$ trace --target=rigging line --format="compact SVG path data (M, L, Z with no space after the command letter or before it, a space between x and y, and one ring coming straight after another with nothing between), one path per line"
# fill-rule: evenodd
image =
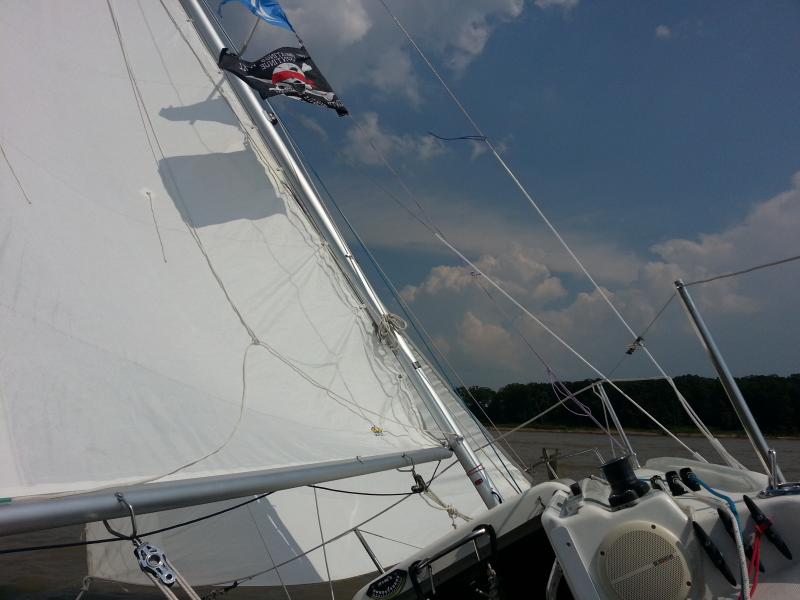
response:
M693 456L700 457L703 462L707 462L673 434L662 424L615 384L611 381L591 363L544 323L489 277L479 268L454 247L441 235L437 234L438 238L474 270L479 273L504 296L539 325L577 358L620 393L631 403L638 408L666 433L674 439Z
M372 532L363 529L359 529L362 533L372 535L372 536L396 543L420 550L423 548L406 542L385 536Z
M610 299L603 288L598 284L552 223L547 217L524 186L499 153L493 144L484 133L429 59L418 45L409 32L391 10L384 0L378 0L392 19L432 72L468 121L479 135L485 138L485 143L500 165L506 172L549 229L594 287L615 315L635 339L636 335L634 331ZM668 379L667 374L648 349L643 347L645 353L664 378ZM679 401L686 411L685 398L683 401L679 396ZM701 433L708 428L699 426ZM677 395L677 388L673 385L673 388ZM690 413L690 418L694 419Z
M783 264L798 260L800 260L800 255L797 255L763 264L758 265L742 270L724 274L717 275L709 278L694 281L684 284L684 287L687 287L702 284L718 280L737 276L745 274L758 270Z
M446 372L439 359L447 363L451 370L468 394L472 395L467 386L436 346L434 341L414 312L403 299L401 295L355 228L338 204L322 178L297 144L290 130L280 117L279 121L285 134L297 156L302 167L305 172L306 164L320 184L326 195L360 246L403 311L406 315L441 372ZM510 483L521 494L522 490L504 461L496 446L492 445L492 449L510 478ZM517 458L520 464L525 463L510 443L506 442L506 446ZM497 431L496 426L483 408L473 397L476 404L493 427ZM474 419L474 415L467 409L467 413ZM452 381L448 381L449 385L454 388ZM489 439L484 432L483 437ZM491 458L487 454L488 459L493 462Z
M435 343L419 319L405 302L391 280L350 221L339 206L324 181L296 144L288 128L284 124L284 131L301 160L304 171L306 162L329 199L379 274L381 278L409 320L441 372L445 372L435 351L431 347L431 343L435 348ZM492 450L510 478L509 483L521 494L522 490L495 446L492 446ZM523 462L518 453L506 442L508 447L521 463ZM497 428L480 405L477 405L493 426ZM470 394L467 387L452 367L450 367L453 372ZM487 455L488 460L497 468L491 457ZM474 419L474 415L467 409L467 414ZM455 387L452 382L448 382L451 388ZM447 361L442 354L441 359ZM483 437L488 440L484 432Z
M566 397L559 400L553 405L526 421L505 432L499 437L495 438L490 444L493 444L511 435L524 428L531 423L539 419L568 401L571 397ZM572 396L576 396L581 393L590 389L594 386L594 383L572 394Z
M615 442L622 448L622 445L615 441L606 425L605 429L602 424L595 418L588 407L577 399L559 378L555 372L543 357L533 346L522 332L512 325L512 329L538 359L545 368L552 385L556 398L563 394L567 399L571 399L579 408L583 412L577 412L570 409L565 403L564 408L575 415L588 417L609 437L612 447ZM498 312L502 315L505 320L510 323L514 323L510 317L500 305L488 289L481 284L481 277L476 277L479 286L489 298Z
M278 118L279 123L306 176L311 180L306 168L306 164L320 184L326 195L378 272L385 284L409 319L441 371L444 371L438 357L426 340L426 335L431 344L435 344L430 335L410 308L403 300L400 294L354 227L340 207L322 178L297 144L288 126L279 116ZM509 483L521 494L522 490L496 447L492 445L492 450L510 478ZM416 216L413 212L408 211L414 218L433 233L433 229ZM520 463L524 462L519 455L507 441L506 444L509 450L516 455ZM384 158L384 163L398 178L399 176ZM497 468L492 458L487 455L488 460ZM391 194L378 184L379 188L389 195ZM393 199L407 209L398 198ZM466 413L474 419L474 417L468 409ZM482 407L478 405L484 413L488 417ZM451 368L460 381L457 373ZM483 437L489 439L484 432ZM328 213L327 208L323 203L323 206ZM467 389L465 384L461 381L462 385ZM452 382L447 382L453 387ZM401 184L405 184L401 178ZM311 182L312 186L317 187Z
M327 555L327 546L325 543L325 539L322 527L317 489L313 489L316 512L320 536L320 540L322 541L322 547L325 566L327 576L332 600L335 600L335 595L332 582Z
M419 209L422 216L429 223L429 228L433 228L436 232L438 229L428 215L424 208L417 199L416 195L411 192L404 180L389 162L385 155L373 142L369 135L357 119L352 120L356 127L363 137L378 156L387 169L398 181L401 187Z
M267 102L277 119L299 166L303 171L309 183L320 198L322 197L307 170L306 163L311 168L329 198L333 197L322 180L313 168L298 145L285 122L274 110L268 100ZM362 304L366 306L369 304L365 294L350 276L344 275L350 288ZM322 239L326 239L325 235L317 225L315 220L306 210L300 198L292 189L291 193L295 200L308 217ZM331 250L330 254L343 273L348 273L353 270L351 264L346 268L342 263L337 254ZM320 205L327 215L331 223L335 225L335 221L329 211L327 205L320 201ZM352 225L344 218L351 231L354 231ZM334 202L336 208L340 215L344 216L342 212ZM372 313L368 311L373 322Z
M357 524L351 528L338 534L319 545L315 546L272 567L235 580L227 580L210 584L211 585L223 585L233 583L240 584L253 579L304 557L316 550L325 544L329 544L342 538L350 534L355 529L361 529L363 525L376 519L394 508L415 494L410 493L403 498L399 499L380 511ZM450 469L455 466L461 464L456 459L428 481L428 487L435 478L440 477Z
M307 487L317 490L323 490L331 492L353 495L366 496L387 497L408 496L410 492L394 493L374 493L339 489L316 485L308 485Z
M18 176L9 159L1 143L0 145L0 154L2 154L3 158L7 165L19 188L25 199L30 206L32 203Z
M155 227L158 239L160 244L162 256L164 263L167 263L167 258L166 258L164 245L156 217L154 209L152 195L150 191L147 191L146 194L148 198L151 213Z
M666 302L662 306L661 308L641 333L635 338L643 340L651 328L662 315L677 295L677 291L673 290ZM610 379L613 375L627 358L632 355L625 352L621 357L614 367L608 372L608 376ZM663 376L660 376L655 379L663 379Z
M607 431L610 431L609 424L609 420L607 407L605 402L600 398L603 411L605 426ZM613 443L611 443L610 447L612 458L616 458L616 453L615 448ZM599 395L597 392L596 387L594 390L595 394Z
M409 496L416 492L390 493L373 493L339 489L318 485L308 485L305 487L322 490L331 492L347 494L365 496L389 497L392 496ZM439 459L426 487L432 483L440 466L442 461ZM410 470L406 470L396 469L400 472L413 472Z
M410 427L421 432L428 437L435 438L431 433L398 421L386 418L373 411L366 409L357 403L341 396L326 386L317 382L298 367L264 342L258 339L255 333L251 330L227 293L227 290L217 276L218 281L230 303L242 323L257 345L261 345L285 364L294 370L313 385L319 389L325 390L329 396L336 400L354 405L360 411L364 411L369 412L376 416L379 416L385 420L396 424L404 428ZM165 5L162 0L162 6L172 21L173 25L178 29L184 42L192 52L211 83L215 84L214 80L205 68L202 59L195 51L188 39L184 36L182 31ZM190 228L196 240L205 254L202 244L198 236L194 235L194 231ZM291 187L286 188L295 199L300 204ZM210 263L210 259L207 255L206 259L216 278L216 273ZM373 421L362 414L360 416L371 423ZM245 127L244 132L247 137L252 138ZM228 39L228 42L232 42L223 29L223 32ZM231 107L235 115L236 113L235 109ZM171 173L169 165L167 165L170 172ZM359 413L353 411L355 415ZM207 3L205 8L208 8ZM224 98L226 96L222 94ZM177 184L175 186L177 190Z
M191 228L187 222L187 226L201 249L212 272L216 278L225 295L237 316L253 340L256 344L262 346L316 387L325 391L335 400L351 404L361 411L365 411L381 418L385 421L391 422L404 428L411 428L436 441L440 441L431 432L382 416L375 412L365 408L353 401L343 397L324 385L317 382L294 364L256 336L239 312L232 299L228 295L227 290L211 264L210 258L206 253L201 241L192 226ZM182 39L193 54L211 83L216 86L214 79L206 69L201 57L197 54L189 41L162 0L161 5L180 34ZM167 168L182 204L184 204L182 196L172 173L171 169L167 163ZM287 183L286 188L296 201L302 208L302 203L300 203L292 188ZM233 48L234 46L232 41L217 20L218 25ZM243 130L246 136L252 140L250 133L244 128ZM207 9L211 12L205 0L202 0ZM221 94L230 105L230 102L220 90ZM363 415L358 415L366 420L372 422ZM231 110L236 114L236 110L231 106ZM362 297L356 292L356 296L360 298ZM216 15L212 14L212 16L216 19ZM156 142L158 145L158 140L156 136ZM310 222L314 223L313 218ZM446 434L449 432L441 432Z
M266 541L262 533L258 522L252 510L252 506L248 504L247 509L249 514L253 522L260 539L270 561L274 565L275 563ZM278 569L275 572L288 600L292 600L291 595Z

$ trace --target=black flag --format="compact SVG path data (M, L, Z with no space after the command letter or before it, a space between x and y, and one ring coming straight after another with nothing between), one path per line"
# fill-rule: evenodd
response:
M341 116L347 115L348 111L338 99L328 83L318 70L305 48L283 47L271 52L254 62L247 61L223 48L219 58L219 66L237 76L258 92L263 99L278 95L284 95L334 109Z

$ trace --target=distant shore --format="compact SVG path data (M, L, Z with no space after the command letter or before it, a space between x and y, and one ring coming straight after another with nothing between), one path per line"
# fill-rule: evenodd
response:
M551 432L591 434L600 435L605 435L605 433L593 427L589 428L561 427L524 427L518 430L521 432ZM646 436L660 437L666 435L657 430L649 429L624 428L627 434ZM721 438L727 438L748 439L744 432L728 431L711 431L715 436ZM682 430L673 428L669 431L680 437L704 437L703 434L695 430ZM788 440L800 440L800 435L773 435L765 432L765 436L771 439ZM490 432L495 429L501 432L506 432L516 428L514 425L499 425L495 428L490 426L486 426Z

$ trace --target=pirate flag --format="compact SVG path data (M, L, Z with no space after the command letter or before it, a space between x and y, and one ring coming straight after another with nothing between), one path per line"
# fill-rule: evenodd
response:
M245 60L223 48L218 63L221 68L234 74L258 92L263 99L278 95L284 95L311 103L334 109L342 117L349 113L319 71L304 48L282 47L271 52L254 62Z

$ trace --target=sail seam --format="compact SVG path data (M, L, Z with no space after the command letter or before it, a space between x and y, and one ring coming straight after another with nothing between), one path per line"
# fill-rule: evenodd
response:
M0 144L0 154L2 154L3 158L7 165L19 188L25 199L30 206L32 203L22 183L10 161L4 149L2 144Z

